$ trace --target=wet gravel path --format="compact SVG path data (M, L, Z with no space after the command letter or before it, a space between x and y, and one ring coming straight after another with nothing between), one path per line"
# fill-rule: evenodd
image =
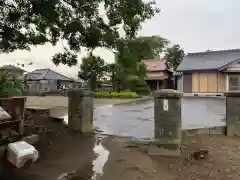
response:
M106 134L109 134L119 136L130 136L138 138L154 138L154 105L152 100L148 100L140 103L135 103L115 106L107 105L99 107L94 110L94 126L99 130ZM215 98L200 98L191 97L187 98L183 98L182 103L182 129L193 129L211 127L221 126L225 126L225 99Z

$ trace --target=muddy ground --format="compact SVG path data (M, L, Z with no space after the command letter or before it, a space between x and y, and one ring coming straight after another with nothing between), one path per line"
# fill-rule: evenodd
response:
M116 180L126 179L133 180L141 179L162 180L235 180L240 179L240 139L236 138L231 138L224 136L203 136L198 138L190 138L185 139L184 144L193 147L198 147L200 146L209 150L209 155L207 159L199 160L192 160L188 163L186 163L186 159L182 157L181 158L151 157L145 152L138 149L130 149L124 147L124 139L118 138L109 138L105 144L110 152L109 160L108 161L104 168L105 172L102 179L107 180L115 179Z
M5 160L1 163L0 172L0 180L57 180L60 176L67 180L93 180L97 179L102 180L137 180L139 179L152 180L235 180L240 179L239 173L240 173L240 138L231 138L224 136L212 136L190 137L184 140L185 147L201 147L209 150L209 155L207 159L186 161L185 157L177 158L150 157L145 151L135 148L128 148L125 146L126 138L109 136L104 138L99 134L84 136L78 133L75 133L67 129L62 123L49 120L44 123L46 128L38 129L40 136L40 140L36 147L40 154L40 160L28 167L21 169L17 169ZM66 109L67 101L66 97L52 97L47 99L46 97L30 97L27 102L27 106L56 107ZM94 171L93 161L100 156L94 152L94 147L102 141L103 145L110 154L106 163L102 161L104 175L99 175L94 179L96 175ZM112 104L107 101L99 100L97 104Z
M93 152L93 149L97 142L102 141L103 146L110 152L108 159L103 169L103 175L99 175L96 179L103 180L138 180L140 179L151 180L236 180L240 177L237 172L240 172L240 140L237 138L231 138L224 136L204 136L196 138L190 137L184 140L184 144L188 146L195 147L197 142L197 147L201 146L209 150L209 155L207 159L201 160L191 160L188 164L184 158L176 158L150 157L145 151L138 149L125 147L127 138L122 138L110 136L104 138L100 135L94 135L84 136L70 131L58 122L49 122L47 130L41 132L41 140L36 146L40 153L40 157L39 161L29 167L22 169L17 169L5 161L1 169L0 180L10 180L57 180L62 174L69 173L61 180L92 180L95 173L93 170L93 161L100 155Z

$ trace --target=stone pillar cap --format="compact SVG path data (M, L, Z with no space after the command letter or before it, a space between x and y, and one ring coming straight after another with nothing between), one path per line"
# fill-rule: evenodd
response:
M224 95L228 97L240 97L240 91L236 91L232 92L226 92Z
M80 96L92 96L93 95L92 91L81 89L72 89L68 91L68 95L70 94L74 94L72 93L77 94Z
M153 97L182 97L183 95L183 93L179 91L172 89L164 89L162 90L161 90L153 92Z

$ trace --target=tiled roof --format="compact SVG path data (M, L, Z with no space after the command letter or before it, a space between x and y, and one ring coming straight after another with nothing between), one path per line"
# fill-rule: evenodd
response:
M161 59L155 59L153 60L145 60L143 61L145 64L147 68L147 71L161 71L168 70L168 67L166 61Z
M210 51L195 53L191 53L186 55L181 63L177 69L177 71L181 71L198 70L208 70L219 69L224 66L237 60L240 58L240 49L233 49L231 50L214 51Z
M33 80L61 80L70 81L74 81L73 79L65 76L54 71L50 69L38 69L34 71L26 74L27 78Z

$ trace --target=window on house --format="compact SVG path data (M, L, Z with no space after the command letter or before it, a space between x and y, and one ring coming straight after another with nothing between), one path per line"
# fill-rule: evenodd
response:
M230 75L229 78L229 91L235 91L240 90L240 76L234 75Z

